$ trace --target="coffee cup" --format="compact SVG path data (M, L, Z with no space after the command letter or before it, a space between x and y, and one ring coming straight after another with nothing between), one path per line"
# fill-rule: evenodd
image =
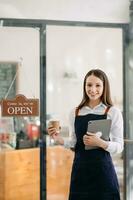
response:
M61 128L60 125L60 121L58 120L50 120L49 123L49 127L56 128L56 132L59 133Z

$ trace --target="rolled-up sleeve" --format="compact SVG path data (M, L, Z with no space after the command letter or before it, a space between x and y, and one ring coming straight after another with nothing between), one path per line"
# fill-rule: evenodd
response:
M75 119L75 109L74 109L70 112L69 119L69 138L66 140L64 140L64 147L67 148L74 148L76 144L77 141L74 127Z

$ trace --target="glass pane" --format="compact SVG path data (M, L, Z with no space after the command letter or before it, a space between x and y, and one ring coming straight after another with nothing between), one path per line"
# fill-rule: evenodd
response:
M125 198L129 200L131 200L133 196L133 152L132 154L133 150L133 86L132 88L133 82L133 44L132 40L130 40L129 45L126 50L126 68L125 83L126 87L125 88L126 92L125 99L126 103L125 114L126 115L125 122L126 127L125 136L127 140L126 139L125 147L126 151L125 152L125 164L124 162L125 170L125 175L126 173L125 179L126 191Z
M0 112L0 163L3 163L0 167L0 183L0 199L19 199L21 193L21 199L28 200L33 198L39 200L40 192L40 173L39 169L40 167L40 163L39 159L40 157L38 145L39 138L39 134L40 117L3 117ZM40 38L39 40L40 35L38 29L28 28L1 27L0 32L0 42L1 46L0 57L0 100L3 98L11 99L15 98L15 95L20 94L24 95L27 98L39 98L39 94L40 88L39 81L40 57L39 52L40 48L39 46ZM6 176L4 175L6 170Z
M52 119L56 119L60 120L61 128L61 134L65 140L68 140L70 136L69 127L69 115L72 109L78 105L82 97L82 85L85 74L92 68L99 68L106 72L109 78L111 87L112 97L115 105L123 112L123 97L122 82L123 78L122 69L123 69L122 62L122 30L113 28L100 28L60 26L47 26L46 32L47 36L46 46L47 66L47 124ZM58 199L67 200L69 191L69 186L71 166L73 158L73 152L57 145L47 136L47 184L47 200ZM122 190L123 184L123 163L121 155L112 157L119 177L120 184ZM62 169L67 169L67 172L63 170L59 172L58 167L59 164ZM64 182L60 181L62 176ZM63 166L64 159L66 161Z

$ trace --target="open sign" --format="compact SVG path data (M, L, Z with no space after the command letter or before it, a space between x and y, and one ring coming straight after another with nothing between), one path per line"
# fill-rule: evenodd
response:
M39 114L39 99L28 99L23 95L17 95L16 98L11 100L7 99L3 99L1 103L1 108L2 116L38 116Z

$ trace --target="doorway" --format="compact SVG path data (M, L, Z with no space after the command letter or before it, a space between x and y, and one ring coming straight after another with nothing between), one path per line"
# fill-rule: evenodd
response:
M65 140L69 140L70 136L69 125L69 116L72 109L78 105L82 98L82 87L83 79L86 73L93 68L98 68L104 71L109 78L112 98L114 105L120 109L123 114L123 49L122 28L96 27L61 26L47 25L46 28L46 77L46 86L47 84L46 95L47 122L52 119L59 119L61 124L61 134ZM49 137L47 136L47 168L47 200L60 199L64 200L68 199L68 192L73 154L71 151L62 148L51 142ZM122 153L118 155L112 155L119 181L121 194L121 199L123 200L123 188L124 184L123 171L123 158ZM63 183L61 177L64 172L59 171L58 162L62 162L60 169L64 171L67 167L67 176L63 177L64 182ZM68 165L66 166L67 162L65 162L63 167L63 160L66 160L66 157L69 157ZM61 180L58 182L59 177ZM117 87L115 86L117 81ZM62 186L64 184L64 189Z
M54 115L62 116L62 124L66 124L67 127L63 126L63 133L66 138L69 136L68 129L68 119L67 117L70 109L78 102L81 97L78 94L78 90L82 89L81 83L85 72L89 70L88 66L91 68L99 67L109 74L112 81L112 87L116 86L115 85L114 81L116 75L120 75L119 83L120 83L119 98L117 98L117 92L115 87L113 96L115 104L120 108L123 113L125 120L125 112L127 117L129 115L125 111L127 105L123 97L125 94L125 85L128 84L127 79L125 79L125 63L125 56L124 52L125 44L126 24L112 24L104 23L70 22L43 20L37 20L5 19L1 19L4 27L31 27L39 31L40 49L40 131L41 135L40 140L40 176L41 174L40 186L41 190L40 195L40 199L43 200L46 196L47 191L46 190L47 181L46 180L46 164L47 160L46 155L46 141L49 146L49 139L47 140L47 132L46 134L47 123L51 116ZM65 102L69 109L64 108L63 112L58 110L58 106L54 108L54 101L52 101L53 97L53 91L55 85L56 87L56 92L60 98L58 99L58 103ZM63 92L62 87L62 81L68 93L68 91L70 92L69 96L71 97L73 91L76 92L77 97L76 101L75 99L68 105L69 101ZM65 44L65 50L66 58L62 57L58 62L54 63L54 59L57 60L56 56L60 57L61 49L64 51L63 44ZM111 45L110 41L110 37L113 38L118 37L118 41L117 39L119 51L115 45L114 41ZM60 79L57 81L53 78L54 74L52 73L56 66L57 70L60 66L59 72L56 71L56 75ZM94 38L93 33L99 33L102 39L107 41L105 42L101 42L98 35ZM118 173L120 173L121 179L123 185L123 173L122 169L118 168ZM114 34L109 37L105 38L105 36L109 36L109 32L111 29L114 30ZM76 32L76 37L72 38L66 37L72 34L73 36ZM124 182L127 180L126 172L125 170L124 177ZM86 49L85 56L83 56L84 50L83 43ZM87 42L83 37L87 35ZM97 60L95 60L95 53L97 53ZM123 161L120 161L119 165L123 165ZM71 51L68 45L72 45ZM87 49L89 45L93 49ZM54 82L50 82L50 79L56 81ZM77 85L76 89L72 86ZM72 91L68 90L71 86ZM61 33L65 35L62 38ZM49 59L51 55L53 60ZM65 59L65 63L63 63L63 59ZM106 69L102 68L106 65ZM66 115L62 115L65 111ZM88 36L85 32L88 31ZM91 42L90 38L94 39ZM110 42L111 48L108 45ZM124 158L125 160L126 155L125 153ZM124 183L124 190L126 190ZM126 200L126 194L124 199ZM105 33L102 32L104 29ZM80 48L78 45L81 44ZM68 42L66 45L66 40ZM83 66L85 67L83 71ZM54 40L57 39L57 42ZM114 68L111 66L115 66ZM115 163L115 157L114 160Z

